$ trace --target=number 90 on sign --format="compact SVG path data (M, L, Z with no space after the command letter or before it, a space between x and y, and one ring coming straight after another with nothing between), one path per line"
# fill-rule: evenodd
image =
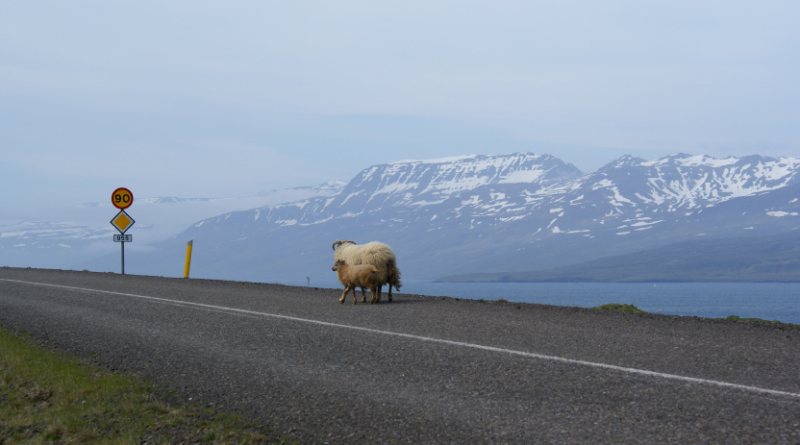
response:
M129 207L133 202L133 196L131 191L126 188L117 188L112 194L112 204L116 207L120 209L125 209Z

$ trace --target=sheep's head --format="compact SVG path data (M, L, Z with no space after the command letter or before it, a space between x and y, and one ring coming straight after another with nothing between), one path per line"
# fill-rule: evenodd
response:
M345 261L340 259L341 260L337 260L332 268L332 271L338 271L339 267L342 265L346 264Z
M335 251L337 248L337 246L345 244L356 244L355 242L347 240L342 240L344 241L337 241L333 243L332 248Z

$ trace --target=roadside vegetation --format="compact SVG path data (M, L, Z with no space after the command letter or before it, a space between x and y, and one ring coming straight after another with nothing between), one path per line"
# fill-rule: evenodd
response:
M635 306L631 304L622 304L612 303L590 308L595 309L613 311L633 313L645 313L645 311L641 310Z
M115 374L101 368L83 363L74 358L42 349L26 338L21 338L0 327L0 444L155 444L278 444L293 443L266 430L247 423L237 416L199 407L179 405L162 401L155 394L156 388L129 375Z
M759 318L748 318L742 317L735 315L731 315L724 318L718 318L721 319L735 321L765 323L787 329L800 329L800 325L782 322L778 320L772 320L772 321Z
M731 315L724 318L718 318L718 320L724 320L746 322L767 323L781 328L792 329L800 329L800 325L784 323L777 320L772 321L759 318L745 318L735 315ZM632 313L648 313L631 304L624 304L612 303L590 308L599 310L614 311Z
M754 317L746 318L740 317L736 315L731 315L723 319L737 321L757 321L762 322L781 323L780 321L776 320L772 321L759 318L752 318Z

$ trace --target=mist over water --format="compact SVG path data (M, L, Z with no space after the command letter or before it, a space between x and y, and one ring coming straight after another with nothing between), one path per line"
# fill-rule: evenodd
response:
M777 320L785 323L800 324L800 283L444 283L404 280L401 293L472 299L496 300L502 298L511 302L532 303L563 306L592 307L610 303L631 304L646 312L675 315L720 318L735 315L745 318L759 318L772 321ZM280 284L342 289L341 284L334 280L287 280Z

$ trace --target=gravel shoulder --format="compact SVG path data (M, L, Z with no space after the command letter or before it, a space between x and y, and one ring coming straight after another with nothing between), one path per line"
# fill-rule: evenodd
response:
M35 338L117 370L125 370L175 389L178 395L197 403L235 412L309 443L800 443L800 396L780 396L710 384L690 382L426 340L414 336L631 368L800 394L800 330L772 325L647 314L623 314L576 308L509 303L496 303L396 294L392 304L338 304L341 291L254 283L178 279L70 271L0 268L0 322L11 328L28 331ZM207 307L188 306L130 296L30 284L4 280L44 283L203 304ZM239 309L234 312L209 306Z

